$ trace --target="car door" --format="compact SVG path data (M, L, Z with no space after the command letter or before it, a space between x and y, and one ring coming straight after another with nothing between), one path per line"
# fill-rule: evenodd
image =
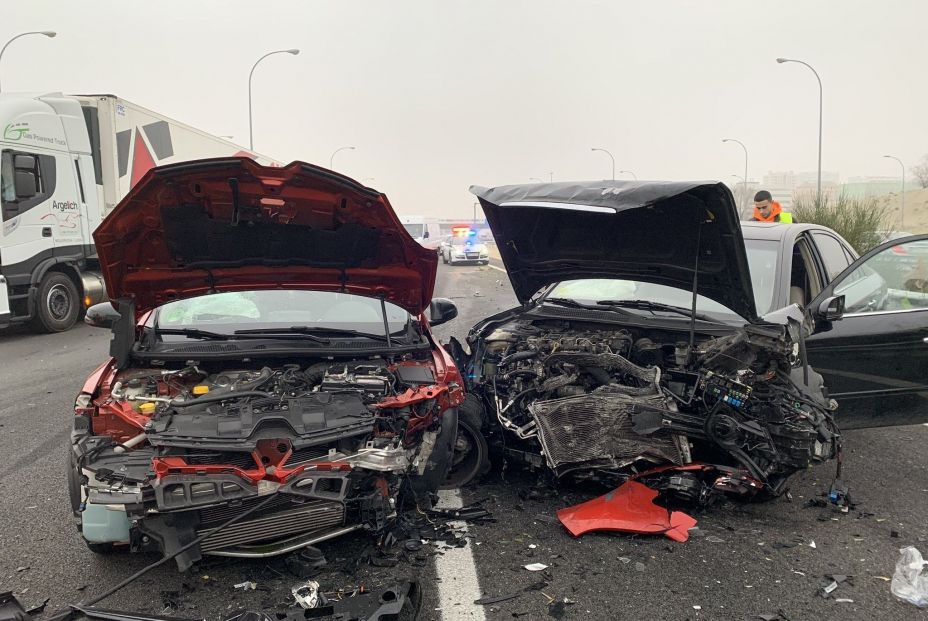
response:
M918 235L885 243L867 253L834 278L809 305L812 315L821 317L828 298L844 295L844 316L839 320L828 322L817 318L816 332L806 339L809 364L823 375L830 394L839 403L836 418L840 427L846 429L911 424L928 422L928 235Z

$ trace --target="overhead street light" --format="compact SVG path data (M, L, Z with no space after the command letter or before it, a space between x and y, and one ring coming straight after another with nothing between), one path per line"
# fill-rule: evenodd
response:
M355 146L343 146L335 150L330 157L330 170L334 170L334 159L335 155L341 151L346 150L355 150Z
M884 155L883 157L895 160L899 163L902 169L902 180L901 199L900 222L900 230L904 229L904 220L905 198L905 180L906 172L904 163L900 158L890 155Z
M796 59L781 58L777 58L776 62L781 64L791 62L798 63L805 66L812 71L818 81L820 94L819 103L819 121L818 144L818 163L817 186L817 202L821 205L822 195L821 183L822 171L822 133L823 111L823 92L822 83L819 75L813 67L804 61Z
M741 207L743 211L746 207L747 195L748 163L748 152L745 145L740 140L727 138L721 140L723 143L732 142L739 144L743 149L745 158L743 182L744 184L744 195L742 198L742 203Z
M19 38L30 35L42 35L51 38L53 38L58 34L54 31L30 31L21 33L9 39L0 51L0 60L7 48L13 41Z
M629 170L619 170L621 171L617 171L621 174L630 174L633 178L634 180L638 180L637 176L633 171Z
M294 48L293 49L279 50L269 52L260 57L253 65L249 74L248 83L248 106L249 128L249 149L253 151L253 131L252 108L252 79L255 69L262 60L272 55L284 53L294 55L298 55L301 50Z
M595 152L598 151L605 153L610 157L612 164L612 180L615 181L615 160L612 154L607 150L603 148L591 148L591 151Z

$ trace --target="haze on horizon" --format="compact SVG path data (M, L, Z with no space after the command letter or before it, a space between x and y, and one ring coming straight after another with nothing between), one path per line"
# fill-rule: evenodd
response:
M473 202L467 186L524 183L531 177L565 180L609 178L610 158L590 148L603 147L615 154L617 170L632 169L640 179L716 179L731 184L744 167L741 147L720 142L725 136L743 141L750 151L750 178L759 180L768 170L813 171L817 159L818 87L812 72L797 64L776 64L776 56L802 59L816 68L824 84L824 170L838 172L843 180L864 175L899 176L898 164L881 156L892 153L912 167L927 152L928 116L920 108L928 98L928 82L920 78L928 55L928 4L893 0L877 3L858 0L809 3L556 1L511 1L277 2L263 6L241 1L131 3L108 1L73 3L36 0L5 4L2 40L28 30L56 30L57 38L25 37L9 47L0 64L3 92L112 93L209 132L248 145L247 78L254 60L272 49L300 48L299 56L278 55L262 62L254 76L255 151L283 161L301 159L327 167L333 150L349 144L357 149L338 153L335 169L386 192L398 213L467 217Z

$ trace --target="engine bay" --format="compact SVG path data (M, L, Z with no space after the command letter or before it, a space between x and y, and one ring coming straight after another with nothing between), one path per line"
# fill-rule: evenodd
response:
M435 448L450 451L455 421L443 422L445 412L461 400L461 388L439 382L432 361L371 359L288 362L284 364L238 363L232 368L205 362L174 369L136 368L114 372L95 397L79 395L72 439L74 471L71 505L82 515L84 536L89 542L129 544L134 550L154 546L166 551L187 532L201 533L216 525L229 503L246 506L272 493L282 498L271 510L261 513L262 527L247 522L202 547L201 553L246 556L260 542L263 556L278 548L281 553L334 530L365 528L378 532L396 512L401 493L411 491L413 504L427 506L441 479L433 461L451 459ZM114 513L113 507L124 507L125 525L95 528L93 518L97 510ZM177 557L182 569L200 557L196 551Z
M566 320L520 318L491 327L482 338L472 339L474 387L483 394L489 417L498 423L507 455L519 455L530 464L539 465L539 453L556 476L614 482L655 466L709 463L744 473L738 480L727 479L728 491L753 494L761 488L774 495L784 492L787 477L813 462L831 459L839 449L839 434L831 413L836 405L823 396L819 375L817 389L803 387L798 344L793 342L785 325L749 325L722 336L697 335L691 348L687 331L645 329Z

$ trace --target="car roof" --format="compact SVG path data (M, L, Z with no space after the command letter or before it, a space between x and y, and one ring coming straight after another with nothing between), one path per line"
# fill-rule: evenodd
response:
M770 223L751 221L741 221L742 238L756 240L766 240L779 241L787 237L794 238L802 232L810 230L816 230L831 231L825 227L813 224L795 223Z

